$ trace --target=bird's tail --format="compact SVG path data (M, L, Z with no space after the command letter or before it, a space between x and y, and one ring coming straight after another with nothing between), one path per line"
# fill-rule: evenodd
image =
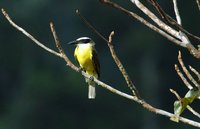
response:
M90 79L86 78L86 82L87 82L89 86L88 87L88 99L95 99L96 95L95 86L95 82L91 81Z
M88 98L91 99L95 99L96 95L95 86L95 82L94 85L90 85L89 83L88 92Z

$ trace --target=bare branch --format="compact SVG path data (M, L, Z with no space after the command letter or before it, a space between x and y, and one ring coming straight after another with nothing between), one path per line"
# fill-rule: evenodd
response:
M64 52L63 48L62 48L59 40L54 27L53 23L51 21L50 26L50 28L53 35L56 46L62 56L63 60L64 59L68 66L69 66L73 69L78 72L80 70L72 63Z
M155 8L161 16L162 18L163 19L168 23L174 26L181 31L186 34L191 38L196 41L200 42L200 37L196 36L192 34L186 30L180 25L171 17L167 14L166 13L161 7L157 1L155 0L148 0Z
M87 21L85 17L82 16L78 9L77 8L76 13L87 26L95 33L106 42L108 43L108 40L100 33Z
M178 0L173 0L174 7L174 11L176 16L177 23L180 25L182 25L181 20L181 19L178 8L177 1Z
M109 39L108 46L110 50L112 57L118 67L125 79L128 86L133 93L133 94L139 98L140 98L139 94L136 88L130 78L124 67L121 62L117 56L115 51L114 48L112 41L112 37L114 36L114 32L113 30L110 34Z
M166 14L160 6L156 0L148 0L148 2L150 2L156 9L162 18L163 19L167 19Z
M199 118L200 118L200 114L191 107L192 106L187 105L187 108L191 113Z
M192 86L187 80L181 72L178 66L177 65L176 63L175 65L175 69L177 73L183 82L184 82L185 86L187 86L188 89L192 89L193 87Z
M196 0L197 5L200 12L200 0Z
M200 79L200 75L198 71L196 70L191 66L189 66L190 70L195 74L196 74L197 78L198 76L198 82Z
M182 40L181 39L180 36L178 32L178 31L175 30L163 22L156 16L147 8L138 0L129 0L134 4L150 18L151 18L151 20L155 22L157 25L168 33L172 35L178 39ZM182 42L182 45L185 46L186 46L187 42Z
M110 1L111 0L100 0L101 2L105 4L115 8L121 11L126 14L132 18L136 19L137 20L146 26L158 33L165 37L172 42L180 46L185 47L187 46L180 41L175 38L162 30L150 23L138 15L130 11L129 11L115 3Z
M21 32L34 42L36 44L47 51L61 58L62 58L61 54L49 48L44 45L42 45L44 44L40 42L26 31L22 28L15 24L3 8L1 10L6 19L8 20L11 25L19 31Z
M181 97L179 95L175 90L171 89L170 88L170 92L174 94L179 101L181 101Z
M193 77L192 77L190 73L185 66L182 60L181 53L179 50L178 60L184 72L190 81L198 88L200 87L199 85Z

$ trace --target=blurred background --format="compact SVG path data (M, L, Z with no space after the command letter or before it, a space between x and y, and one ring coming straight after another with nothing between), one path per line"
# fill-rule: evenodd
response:
M184 129L193 129L195 128L184 124L171 122L168 118L149 112L133 101L126 99L112 93L101 87L97 87L97 96L95 100L88 100L87 95L87 85L83 77L69 68L63 60L45 51L36 45L29 39L10 25L1 14L0 17L0 115L0 129L135 129L175 129L179 128ZM112 30L116 32L113 41L117 53L141 95L147 102L154 106L168 111L173 113L173 104L176 99L173 94L169 93L169 88L173 88L183 97L187 91L187 89L178 77L174 69L174 65L177 61L178 50L182 51L183 61L187 64L191 65L198 70L200 66L199 60L190 55L188 51L170 42L165 38L154 32L137 21L132 19L119 11L102 4L97 0L86 0L82 1L78 0L62 0L58 1L42 0L22 0L12 1L0 0L0 7L5 9L16 23L34 36L45 45L56 50L54 42L49 26L50 21L54 22L58 36L66 53L74 63L76 63L73 56L74 47L66 44L67 42L83 36L90 36L96 43L96 48L99 55L101 67L101 76L100 80L111 85L115 88L125 92L131 94L122 76L111 57L106 43L89 29L80 19L75 13L76 8L94 25L96 29L107 38ZM199 35L199 25L200 21L199 12L195 1L184 0L178 3L182 19L182 23L185 29L194 34ZM158 1L167 13L174 17L172 1L162 1ZM144 16L138 9L128 1L117 1L126 8L139 13L140 15ZM182 115L195 120L200 121L189 112L185 111ZM198 111L199 102L195 100L192 107ZM194 46L199 43L193 42Z

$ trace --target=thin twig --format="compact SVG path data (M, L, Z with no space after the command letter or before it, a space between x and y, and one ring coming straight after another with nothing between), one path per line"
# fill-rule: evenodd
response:
M178 60L184 72L190 81L198 88L199 88L199 85L196 80L192 77L190 73L185 66L182 60L181 53L179 50L178 59Z
M62 56L63 60L64 59L68 66L69 66L73 69L78 72L80 70L72 63L64 52L63 48L61 46L60 42L56 33L55 28L52 22L50 24L50 28L53 35L56 46Z
M155 6L155 8L158 12L162 18L162 19L166 19L166 15L164 14L166 14L160 6L158 2L155 0L148 0L149 3L153 5L154 8Z
M187 108L191 113L199 118L200 118L200 114L191 107L192 106L187 105Z
M114 48L112 44L112 38L114 35L114 31L111 32L109 37L109 41L100 33L91 25L85 17L81 15L81 13L77 10L76 9L76 14L78 14L78 15L88 27L100 37L107 43L110 50L111 54L113 58L113 59L121 72L126 81L127 84L131 91L132 91L133 95L138 96L136 97L140 98L140 96L138 92L136 87L135 87L126 71L121 62L117 56L114 50Z
M200 75L198 71L191 66L189 65L190 70L195 74L196 74L197 78L198 76L198 82L200 79Z
M178 8L177 1L178 0L173 0L174 7L174 11L176 16L177 23L180 25L182 25L181 20L181 19Z
M181 101L181 97L179 95L175 90L171 89L170 88L170 92L174 94L179 101Z
M94 79L94 83L95 81L96 83L104 88L105 88L111 92L116 94L118 95L134 101L136 102L146 109L157 114L158 114L171 118L174 114L168 112L157 108L155 108L150 105L144 101L139 99L135 96L129 95L114 88L104 83L99 80L98 81L95 77ZM196 122L197 121L190 120L186 118L182 117L179 118L183 123L188 124L196 127L200 127L200 123ZM81 72L84 77L89 78L90 76L86 73L83 71ZM17 27L13 26L18 30L21 31L20 28L22 27L15 26ZM32 36L30 34L28 35L25 34L27 37L31 39ZM43 49L45 50L55 55L55 54L51 52L47 49ZM53 37L55 38L55 42L60 43L57 40L57 38ZM60 56L57 57L63 58L63 56L59 53ZM10 22L10 18L6 19ZM69 64L68 66L73 69ZM77 69L79 68L75 66ZM40 46L40 47L44 48L41 46ZM67 62L66 62L67 64L69 63ZM9 17L8 14L7 16Z
M180 70L177 64L175 64L175 69L178 75L184 83L185 85L185 87L186 85L188 89L192 89L193 88L191 84L189 83Z
M181 25L180 25L171 17L163 10L157 1L158 0L150 0L149 2L152 4L161 16L166 22L174 26L181 31L186 34L191 38L195 40L196 41L200 42L200 37L196 36L193 34L192 34L184 29Z
M87 26L95 33L100 37L106 42L108 43L108 40L100 33L87 21L89 20L86 20L86 18L82 16L79 10L77 8L76 13Z
M124 67L116 54L115 49L114 51L114 47L112 41L112 37L114 36L114 32L113 30L110 34L109 39L108 46L110 50L112 57L119 69L124 77L126 81L128 86L135 96L139 97L140 99L140 96L137 89L136 88L130 78Z

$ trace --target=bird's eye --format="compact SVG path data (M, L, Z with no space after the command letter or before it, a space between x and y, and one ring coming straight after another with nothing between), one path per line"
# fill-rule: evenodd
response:
M83 39L82 42L84 43L88 43L92 40L88 39Z

